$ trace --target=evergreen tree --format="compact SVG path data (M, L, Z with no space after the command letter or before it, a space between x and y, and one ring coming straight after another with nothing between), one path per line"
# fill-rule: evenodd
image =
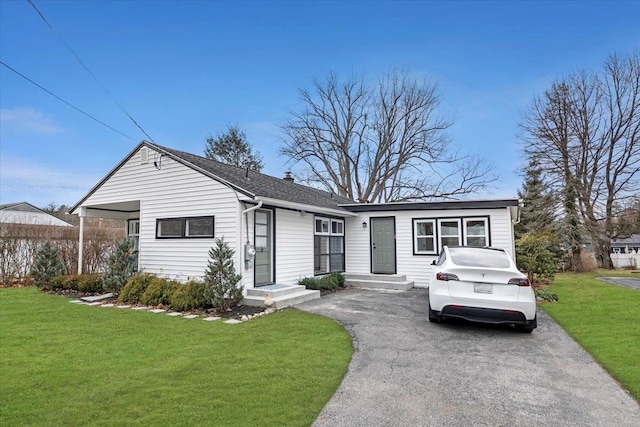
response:
M521 210L519 223L515 225L514 229L516 240L526 233L541 233L553 229L556 222L554 212L555 200L552 192L548 190L542 176L543 171L538 162L535 158L530 158L528 166L526 170L525 179L522 189L518 191L518 197L523 200L524 206Z
M220 133L217 137L210 137L206 139L205 152L206 157L223 163L251 170L256 172L260 172L264 166L259 152L254 152L250 144L246 138L246 134L236 126L229 126L227 133Z
M102 277L103 288L107 291L117 293L124 287L133 272L134 261L133 246L132 242L127 239L125 239L116 243L113 251L109 257L107 266L107 270Z
M65 270L61 260L60 254L57 248L47 241L36 253L35 260L30 273L35 285L39 288L44 289L48 289L50 280L54 277L65 274Z
M233 259L235 252L223 239L220 238L215 240L215 246L209 250L209 262L204 276L205 292L205 298L215 307L221 311L228 311L242 300L243 287L237 285L243 276L236 273Z

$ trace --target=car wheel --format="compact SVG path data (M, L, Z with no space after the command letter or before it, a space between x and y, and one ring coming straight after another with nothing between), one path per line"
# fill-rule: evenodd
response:
M533 331L537 326L537 317L533 317L535 318L531 321L527 321L529 322L525 325L516 325L516 329L519 331L526 333L532 333Z
M435 323L440 323L440 318L431 308L429 303L428 310L428 317L430 322Z

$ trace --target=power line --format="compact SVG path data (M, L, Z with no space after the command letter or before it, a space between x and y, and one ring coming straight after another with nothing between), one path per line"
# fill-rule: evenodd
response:
M61 41L68 50L69 50L82 66L93 78L98 84L122 111L144 134L148 138L150 142L155 142L150 136L138 123L126 110L112 95L104 85L100 81L97 77L80 58L78 54L68 45L62 36L45 17L41 11L35 5L32 0L27 0L48 27Z
M129 139L134 140L135 139L121 132L98 119L75 106L42 86L24 75L0 60L0 64L12 71L24 79L36 86L67 105L86 116L108 128L117 133Z

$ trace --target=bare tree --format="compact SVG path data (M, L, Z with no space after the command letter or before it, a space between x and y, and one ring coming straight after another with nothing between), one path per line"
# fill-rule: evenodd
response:
M624 57L613 55L606 60L604 68L600 73L577 72L556 83L544 95L535 98L529 111L525 114L522 124L524 131L525 153L530 157L536 158L545 170L549 185L554 186L564 195L564 214L568 224L573 250L579 251L581 226L585 229L595 249L598 263L601 267L612 268L609 252L610 240L614 233L613 219L615 206L639 193L640 151L640 57L637 52ZM574 268L581 269L576 257Z
M306 183L322 187L351 199L366 202L406 201L439 197L454 198L482 189L495 179L491 174L491 169L478 160L451 150L449 137L446 132L452 122L439 113L440 97L436 83L411 79L406 71L395 71L387 74L375 85L368 85L363 78L352 77L343 82L332 72L323 80L314 80L313 91L301 90L300 95L304 106L300 112L292 112L290 118L283 126L283 145L280 151L294 164L303 164L301 179Z
M236 125L228 128L227 132L221 133L216 137L211 137L207 138L205 146L205 157L227 164L248 169L253 171L260 172L264 165L260 154L252 149L251 145L247 140L246 134Z

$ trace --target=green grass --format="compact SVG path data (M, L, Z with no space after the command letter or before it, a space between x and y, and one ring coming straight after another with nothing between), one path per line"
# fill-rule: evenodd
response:
M145 312L74 305L67 298L43 294L33 288L0 289L0 425L116 425L202 425L237 426L260 425L302 426L311 424L338 387L346 372L352 353L351 338L341 325L330 319L290 309L237 325L177 318Z
M638 400L640 400L640 291L599 281L595 277L619 276L640 278L638 274L621 271L608 271L602 270L594 273L576 274L563 273L557 275L553 284L547 288L559 296L559 302L542 304L542 308L548 313L617 380Z

